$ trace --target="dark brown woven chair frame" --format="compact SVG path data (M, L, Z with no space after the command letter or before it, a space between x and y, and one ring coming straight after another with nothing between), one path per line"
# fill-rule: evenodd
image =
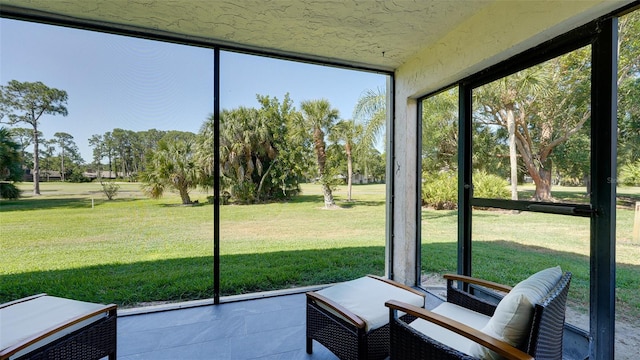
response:
M61 330L90 318L98 314L106 312L107 316L89 324L56 340L19 357L15 360L67 360L72 359L95 360L106 357L110 360L116 360L117 344L117 305L111 304L98 311L76 318L61 326L36 335L15 347L6 349L0 356L1 360L8 359L19 351ZM42 294L16 301L23 301L47 294ZM16 302L3 304L4 307Z
M387 305L390 309L390 351L391 359L477 359L438 342L408 326L409 321L404 321L397 316L397 312L401 311L437 324L468 338L498 353L508 359L549 359L558 360L562 359L562 350L563 332L567 294L571 278L571 272L565 272L557 284L539 303L534 305L534 312L528 338L525 344L519 349L465 325L429 311L396 301L388 301ZM453 281L460 281L506 292L510 291L510 287L469 277L457 275L445 275L447 282L447 301L469 309L489 316L493 315L496 305L479 298L459 289L453 285Z
M306 350L308 354L312 353L313 340L316 340L341 359L346 360L374 360L387 358L389 354L389 324L367 332L365 328L365 322L355 314L338 304L314 292L308 292L307 296L306 317L307 322L306 331ZM424 294L414 289L378 276L369 275L369 276L423 296ZM318 304L322 303L331 308L345 318L339 317ZM408 322L416 318L406 314L403 319Z

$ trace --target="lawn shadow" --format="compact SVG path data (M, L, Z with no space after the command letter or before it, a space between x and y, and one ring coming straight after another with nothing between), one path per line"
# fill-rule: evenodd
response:
M360 206L370 206L377 207L386 205L384 200L379 201L369 200L361 201L363 200L354 200L350 201L343 200L339 201L335 201L337 205L342 208L349 209Z
M173 302L209 298L213 297L213 256L201 256L122 264L107 264L60 270L38 271L0 276L1 289L0 303L43 292L52 295L99 303L113 303L127 307L144 302L163 301ZM220 260L221 276L220 289L223 296L339 282L371 274L384 274L384 246L368 246L325 249L282 251L261 253L222 255ZM473 243L473 276L512 286L537 270L560 265L564 271L571 271L573 276L568 299L572 305L588 309L589 289L589 256L501 240L491 241L477 241ZM640 298L636 291L640 286L640 265L618 264L616 268L617 286L616 292L618 316L637 320L640 315ZM423 273L435 273L454 272L457 267L457 243L453 241L444 243L422 243L421 266Z
M445 218L457 217L458 213L457 210L427 210L423 209L421 212L421 216L422 220L432 220L436 219Z
M302 194L293 197L287 202L294 203L318 203L322 205L324 204L324 199L323 195L308 195Z
M108 264L61 270L38 271L0 276L3 288L0 294L0 303L40 293L99 303L115 303L121 306L130 307L143 302L164 301L173 302L213 298L213 256L203 256L153 261L145 261L127 264ZM352 247L321 250L303 250L221 256L221 278L220 287L222 296L233 295L344 281L370 274L384 275L384 247Z
M58 209L91 208L92 206L97 207L109 201L120 202L131 202L140 200L141 199L132 198L108 200L104 199L93 199L93 205L91 198L81 198L81 197L65 198L29 197L15 200L0 200L0 212L19 211L26 211Z

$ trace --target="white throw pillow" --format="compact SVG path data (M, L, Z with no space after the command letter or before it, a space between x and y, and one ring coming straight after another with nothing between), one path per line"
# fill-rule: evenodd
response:
M562 277L562 270L559 266L540 271L519 283L503 298L497 306L493 316L481 331L493 337L506 342L513 346L517 347L526 340L533 316L534 304L540 302ZM501 359L499 355L474 342L470 347L469 354L484 359Z
M562 276L562 271L559 265L555 267L546 269L538 272L514 286L510 293L523 293L532 304L539 303L551 290L555 286Z

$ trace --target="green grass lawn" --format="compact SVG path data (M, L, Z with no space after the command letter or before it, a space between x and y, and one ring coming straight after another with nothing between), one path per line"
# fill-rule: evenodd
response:
M212 297L213 207L206 203L207 192L192 192L192 198L201 201L197 206L181 206L178 195L171 195L159 200L146 199L141 193L138 184L122 183L115 201L107 201L98 184L41 183L42 197L30 196L30 184L21 184L25 197L16 201L0 200L0 243L4 257L0 270L0 302L42 292L81 300L132 306L151 301L175 301ZM229 205L221 207L221 293L227 295L341 281L371 273L382 274L384 270L385 185L360 185L354 187L354 202L345 202L346 187L340 187L335 195L341 210L322 210L322 193L318 185L303 185L303 195L289 202L245 206ZM589 282L589 219L531 213L512 214L505 212L475 210L474 215L474 275L512 285L535 270L558 264L574 273L570 296L573 306L584 309L587 305ZM618 209L617 276L618 313L637 318L640 313L640 244L631 242L633 211L626 207ZM456 270L457 212L423 210L422 268L425 273L442 273ZM628 198L640 200L640 189L620 189ZM571 188L562 188L562 195L571 197ZM580 191L573 190L573 198L580 199Z

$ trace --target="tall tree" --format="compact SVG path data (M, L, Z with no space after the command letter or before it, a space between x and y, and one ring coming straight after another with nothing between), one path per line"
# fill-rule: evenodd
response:
M353 168L353 153L356 151L364 132L364 128L361 124L357 124L352 120L340 120L333 128L329 136L330 139L335 142L343 145L345 154L347 159L347 201L352 201L352 190Z
M166 188L172 188L178 191L181 198L182 204L192 204L189 192L192 189L197 187L200 182L200 172L194 159L195 151L195 134L190 139L168 140L163 140L159 142L157 149L148 160L146 169L141 175L141 179L144 192L153 198L161 198Z
M559 146L567 142L572 136L581 131L590 118L590 60L588 48L582 48L481 87L474 93L476 104L474 112L475 119L487 129L503 129L505 134L509 134L509 120L511 116L514 122L511 128L514 133L515 145L526 169L536 185L534 200L547 201L552 199L551 192L553 169L553 152ZM502 136L496 132L497 139Z
M528 110L533 108L535 102L544 97L545 87L551 84L546 75L546 67L538 66L500 79L492 83L479 88L474 94L476 102L479 106L479 114L490 116L490 120L480 117L482 123L501 126L506 131L507 137L508 155L510 167L509 175L511 184L511 200L518 200L517 186L518 178L517 139L516 133L518 128L526 125ZM541 187L546 186L543 182L548 181L549 191L550 193L550 186L551 172L545 176L532 175L535 183Z
M133 171L133 165L134 155L133 148L137 138L137 134L131 130L127 130L119 128L115 128L111 133L111 139L113 142L114 153L117 158L116 172L119 164L120 168L120 172L123 177L129 178Z
M116 147L114 138L112 132L108 131L103 135L103 139L104 153L107 158L108 162L109 178L113 178L113 164L116 152L115 147ZM116 170L116 178L117 176L117 168Z
M22 181L23 173L21 166L20 149L20 145L14 141L9 130L2 126L0 129L0 198L17 199L20 195L20 190L15 186L14 182Z
M99 178L101 176L100 170L101 172L100 164L105 154L105 149L103 140L103 136L98 134L93 134L88 140L89 145L92 149L92 157L94 165L98 168L96 170Z
M220 172L227 186L232 196L237 200L243 203L249 203L255 200L258 183L253 181L254 172L258 172L257 176L261 176L263 171L263 162L267 161L267 157L260 158L260 153L270 154L270 160L275 159L276 153L266 134L268 130L260 119L259 112L253 108L240 107L236 109L223 111L220 118ZM260 147L261 143L260 136L265 141L264 147Z
M318 169L318 176L322 185L325 208L336 207L331 188L332 179L331 174L326 167L326 146L325 135L330 132L339 116L338 110L332 108L327 99L321 99L323 100L305 101L301 103L302 118L306 127L312 134Z
M54 139L49 140L41 137L40 141L42 148L40 151L41 157L41 172L43 172L47 182L50 181L50 176L54 166L56 143Z
M65 132L56 132L54 135L55 142L57 143L60 153L60 170L61 180L65 182L65 153L72 153L77 147L73 140L73 136Z
M68 96L66 91L48 87L41 82L20 82L16 80L11 80L7 85L0 88L0 103L9 120L8 123L12 125L18 123L23 122L31 125L33 132L33 161L34 165L33 172L33 176L34 186L33 191L34 195L40 195L39 180L39 134L38 127L40 119L44 115L59 115L66 116L68 113L66 106Z
M257 191L258 198L275 199L287 199L300 193L300 182L307 171L311 156L308 137L300 137L295 134L300 125L300 114L295 108L288 92L281 103L276 97L257 95L257 99L261 107L258 112L267 123L267 128L270 134L268 137L270 146L275 150L275 158L264 163L266 170L260 180ZM268 148L262 154L269 156L270 152Z

